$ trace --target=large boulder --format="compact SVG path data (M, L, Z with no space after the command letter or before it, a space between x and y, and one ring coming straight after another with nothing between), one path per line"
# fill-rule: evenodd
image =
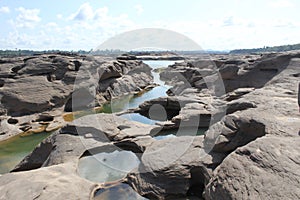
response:
M59 82L51 82L47 81L46 77L42 76L29 76L22 78L16 79L11 79L7 80L5 85L2 87L0 92L2 96L1 102L8 111L7 113L10 115L16 115L18 116L23 115L40 112L51 109L55 107L60 107L65 103L65 99L69 96L72 91L72 86L66 86Z
M207 132L205 138L205 144L206 148L212 149L212 151L219 152L226 152L228 153L236 149L237 147L242 146L256 139L256 138L264 136L266 133L266 127L264 123L254 118L256 117L244 116L243 117L236 115L232 114L226 116L219 122L211 126Z
M137 170L132 172L127 176L128 182L134 189L144 196L151 199L172 199L187 196L185 195L197 196L201 196L205 185L209 179L213 169L221 162L224 157L224 154L215 153L213 154L207 154L203 148L203 137L199 136L184 136L180 137L169 138L153 142L150 146L147 147L141 158L142 162L140 166Z
M300 172L299 168L300 164L300 137L288 137L268 136L256 140L243 147L239 148L224 159L224 160L216 169L213 176L210 181L205 190L205 199L211 200L252 199L300 199L300 193L299 185L300 179Z

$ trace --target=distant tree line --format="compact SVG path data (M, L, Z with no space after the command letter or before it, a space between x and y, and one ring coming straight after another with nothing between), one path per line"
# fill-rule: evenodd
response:
M87 54L90 52L88 51L81 50L77 51L71 51L53 50L46 50L40 51L28 50L24 50L18 49L20 50L0 50L0 56L29 56L41 54L52 54L56 53L61 54Z
M209 53L214 54L227 53L229 52L221 51L206 51L202 50L182 51L175 50L165 51L130 51L128 52L117 49L94 50L92 48L90 51L82 50L74 51L52 50L44 50L40 51L30 50L25 50L18 49L14 50L0 50L0 56L31 56L41 54L76 54L85 55L89 54L94 55L101 55L116 56L124 54L137 55L135 56L142 55L161 55L165 54L170 55L170 54L179 55L205 54Z
M234 54L243 54L258 53L275 52L289 51L294 50L300 50L300 44L296 44L292 45L285 45L279 46L267 47L267 46L262 48L244 49L238 49L230 51L229 53Z
M0 50L0 56L31 56L41 54L76 54L85 55L89 54L96 55L119 55L123 53L124 53L124 51L118 50L107 50L109 49L103 50L99 50L93 51L93 49L89 50L91 51L82 50L74 51L52 50L44 50L40 51L32 50L25 50L17 49L15 50Z

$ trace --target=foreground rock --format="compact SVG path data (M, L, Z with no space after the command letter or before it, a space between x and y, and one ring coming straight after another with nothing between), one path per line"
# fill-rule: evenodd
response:
M122 150L120 149L130 150L137 153L143 152L147 146L151 144L154 140L149 135L153 129L157 128L157 126L146 125L132 122L110 114L99 114L95 115L90 115L82 117L67 125L46 139L39 145L12 170L14 172L19 171L23 171L70 162L76 163L81 156L88 150L107 145L114 146L114 150Z
M31 171L15 173L5 174L0 177L0 199L6 200L11 199L21 199L28 200L37 199L41 200L58 199L67 199L71 200L76 199L89 199L94 188L96 188L98 185L80 177L76 173L76 164L68 163L63 164Z
M269 136L258 139L241 148L237 149L234 153L230 154L214 172L214 174L206 188L205 193L205 198L213 200L222 199L226 200L233 199L300 199L300 191L299 187L300 173L299 167L300 163L300 137L279 137Z
M142 156L142 163L138 169L127 176L129 184L142 195L150 199L173 199L187 196L188 195L201 197L204 186L208 181L213 169L221 162L225 155L220 153L208 154L204 151L203 144L203 137L201 136L194 137L190 136L184 136L180 137L171 138L153 142L146 150Z

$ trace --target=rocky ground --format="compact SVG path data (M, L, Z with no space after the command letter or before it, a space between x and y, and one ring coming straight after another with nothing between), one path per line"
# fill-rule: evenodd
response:
M136 61L114 60L111 58L87 56L82 56L71 54L51 54L26 57L0 58L0 96L1 100L0 111L0 140L6 139L16 134L23 132L31 132L52 131L61 127L65 124L61 113L92 108L100 105L104 102L113 98L129 93L140 91L151 83L152 79L149 67L140 61Z
M46 139L11 172L0 177L0 199L86 199L93 198L95 192L123 184L128 184L141 195L149 199L177 199L191 197L199 199L300 199L300 141L299 132L300 116L297 103L298 86L300 74L300 52L288 52L259 55L214 55L209 58L186 58L186 62L170 66L161 73L161 77L169 81L174 86L169 91L169 96L145 102L132 112L137 112L149 117L156 117L163 107L169 120L152 125L146 125L124 119L112 114L97 114L85 116L68 123ZM96 105L115 96L119 96L126 92L133 92L144 88L151 83L150 69L139 61L125 60L114 61L98 58L62 55L43 55L30 58L1 59L0 71L1 85L0 89L2 110L1 131L6 135L22 127L26 118L33 116L41 119L31 121L28 126L41 121L55 121L61 114L47 114L58 110L73 111ZM141 161L139 167L133 170L123 178L112 183L98 183L86 180L78 175L77 169L79 159L88 155L103 152L111 152L116 149L135 152ZM193 133L157 140L152 136L162 129L176 129L183 128L209 128L205 135L197 136ZM82 96L87 97L92 93L82 88L92 88L96 85L97 93L83 102L78 100ZM81 67L84 72L73 92L74 78ZM70 107L70 98L74 106ZM89 76L84 76L93 69ZM138 195L133 199L141 199Z

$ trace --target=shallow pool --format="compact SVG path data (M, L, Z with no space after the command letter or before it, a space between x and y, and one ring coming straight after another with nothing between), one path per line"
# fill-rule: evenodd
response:
M6 173L13 169L25 156L32 152L33 149L43 140L51 134L52 133L41 132L43 133L38 133L24 136L18 135L11 138L7 140L0 142L0 174Z

